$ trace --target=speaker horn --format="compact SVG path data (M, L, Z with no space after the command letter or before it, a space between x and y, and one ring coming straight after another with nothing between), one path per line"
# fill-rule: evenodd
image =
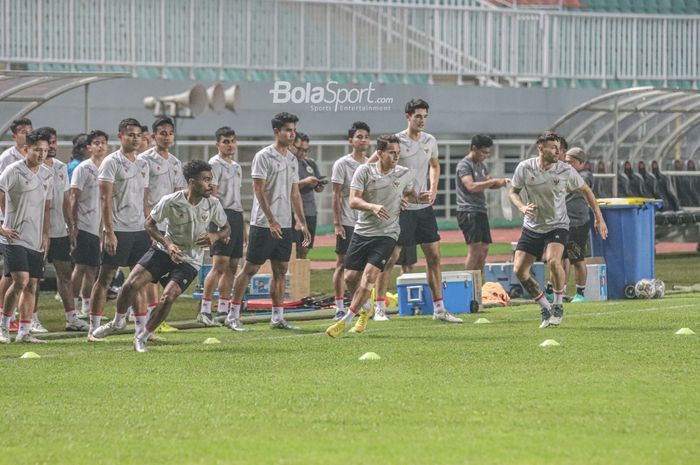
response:
M233 85L225 91L225 108L231 111L236 112L240 107L240 89L238 85Z
M160 109L165 105L169 104L175 106L177 112L181 109L187 110L194 115L198 115L202 113L206 110L209 100L206 88L200 84L196 84L190 89L178 94L162 97L146 97L144 100L144 106L148 109L155 109L157 113L161 113Z
M226 109L225 94L224 88L221 84L217 83L207 89L207 93L209 102L209 108L210 108L217 113L220 113Z

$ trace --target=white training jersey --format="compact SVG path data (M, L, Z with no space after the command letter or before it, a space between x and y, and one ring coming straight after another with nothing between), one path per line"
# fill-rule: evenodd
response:
M218 199L214 197L202 198L197 205L192 205L186 198L186 191L182 190L165 196L155 205L151 212L152 219L159 223L166 223L165 237L179 247L183 254L185 261L196 269L200 269L203 257L203 248L195 243L201 234L206 233L210 222L221 228L227 224L227 217ZM158 242L156 246L167 253L166 248Z
M11 164L17 161L23 160L25 158L20 151L15 147L17 146L13 146L3 151L0 155L0 174ZM0 210L0 221L2 221L3 215Z
M357 220L357 211L351 208L349 204L349 198L351 182L356 171L363 163L357 161L351 153L344 156L337 160L333 166L331 180L332 183L342 185L341 200L341 223L343 226L354 227Z
M35 251L42 251L42 243L45 203L52 200L52 190L53 175L52 171L42 164L36 174L27 166L24 160L20 160L9 165L0 176L0 191L5 192L5 211L4 228L17 230L21 239L9 241L6 237L0 236L0 243L7 244L19 245Z
M578 172L565 162L558 161L546 170L542 169L539 164L539 158L535 157L520 162L517 166L512 179L512 187L526 191L529 202L537 205L534 219L524 215L524 227L537 233L546 233L556 229L569 229L569 218L567 213L566 200L567 192L579 189L585 183Z
M101 219L100 204L100 195L98 181L98 168L92 159L87 159L79 164L73 172L71 180L71 188L76 188L80 190L80 196L78 201L77 222L77 229L99 236Z
M172 154L168 153L168 159L161 156L154 146L137 156L138 163L147 164L149 176L147 202L149 209L152 209L155 204L163 197L186 187L186 183L183 174L181 161ZM165 224L157 224L160 231L164 230Z
M419 139L416 141L410 138L407 129L396 134L400 141L400 155L398 164L407 168L412 172L415 178L415 188L418 193L424 192L428 190L428 178L429 174L430 160L438 158L438 145L435 137L425 132L421 132ZM430 204L419 204L409 203L407 210L415 210L427 208Z
M252 162L252 178L265 180L264 194L266 197L273 215L282 228L291 228L292 222L291 193L293 184L299 183L297 158L289 150L284 154L278 153L272 144L256 153ZM269 223L258 203L255 196L251 212L251 225L265 228L269 228Z
M143 208L144 190L149 187L149 178L148 165L137 160L131 161L119 150L107 156L100 165L98 172L98 180L113 183L112 204L112 219L114 231L125 232L135 232L145 230L145 218Z
M44 164L53 174L53 180L52 187L53 191L49 222L49 238L55 238L66 237L68 234L63 208L64 195L69 191L70 187L67 170L67 165L54 157L52 166Z
M233 160L226 160L218 154L211 158L208 163L212 166L213 184L217 186L218 192L217 196L225 210L233 210L239 212L243 212L241 200L242 170L239 164Z

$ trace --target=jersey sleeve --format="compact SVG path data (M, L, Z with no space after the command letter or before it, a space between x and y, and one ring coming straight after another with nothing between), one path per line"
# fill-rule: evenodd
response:
M0 191L7 193L13 186L17 177L13 175L13 170L9 170L5 169L0 176Z
M408 172L406 175L407 178L405 187L404 188L403 193L405 193L416 192L418 195L417 188L417 182L413 172Z
M139 169L139 173L142 177L143 185L144 189L149 188L150 174L150 164L146 161L145 160L141 162L143 163L137 164L137 168Z
M364 192L366 184L368 177L368 165L362 165L355 173L352 179L350 187L355 190L362 192Z
M251 167L251 174L252 178L257 179L267 179L269 168L265 162L266 158L262 156L262 152L259 152L254 156ZM296 177L296 182L298 182L298 174Z
M221 185L221 179L223 171L221 165L218 163L210 163L210 164L212 168L212 182L214 186L218 186Z
M63 165L61 169L63 175L64 185L63 191L66 192L70 190L70 180L68 176L67 169L67 165Z
M343 167L344 165L341 160L337 160L334 164L332 170L331 178L331 182L337 184L344 184L344 171Z
M181 190L187 188L187 183L184 177L182 166L183 165L179 162L175 165L176 169L174 178L173 182L173 186L175 190Z
M87 170L82 168L78 165L73 172L73 176L71 177L70 184L71 188L76 188L82 191L84 189L85 183L87 178L86 173Z
M514 188L520 189L524 188L524 174L525 166L523 162L521 162L517 166L512 178L511 183Z
M583 179L579 173L574 169L569 169L569 175L567 181L567 187L569 191L574 191L580 189L585 183Z
M457 171L457 175L460 179L466 176L471 175L474 179L473 165L470 163L462 161L458 165L456 171Z
M115 181L117 170L117 161L112 157L108 157L110 158L104 160L100 166L98 172L98 181L103 181L107 182L114 183Z
M294 166L293 164L294 167L291 178L291 182L294 184L298 184L300 180L299 165L295 157Z
M163 222L168 216L169 205L167 196L160 199L152 209L150 213L151 218L157 223Z
M438 145L437 141L434 137L431 139L430 146L430 158L433 159L437 159L439 155L438 152Z
M210 221L215 224L220 228L224 227L227 223L227 217L223 208L219 200L211 197L212 203L211 219Z

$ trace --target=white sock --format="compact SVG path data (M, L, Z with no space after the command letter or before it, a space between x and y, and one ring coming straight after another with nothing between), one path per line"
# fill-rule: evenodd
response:
M547 300L543 292L541 292L534 300L539 304L540 308L547 311L551 310L551 306L549 302Z
M554 295L553 304L558 305L562 305L563 303L564 289L560 289L562 290L556 290L554 291Z
M208 314L211 315L211 311L212 299L202 298L201 302L200 313Z
M136 313L134 314L135 320L135 334L137 337L144 328L149 316L149 312L146 312L142 313Z
M346 325L350 323L356 314L355 310L351 307L348 307L348 311L347 312L343 317L341 321L343 321Z
M100 327L101 321L101 315L90 314L90 333L91 333L95 330Z
M5 315L3 312L2 317L2 327L6 328L10 328L9 327L12 317L12 315Z
M344 301L343 297L340 297L336 296L335 301L336 310L339 311L344 311Z
M368 300L363 304L362 309L364 311L370 311L371 309L371 297L370 299L366 299Z
M239 319L240 317L240 312L242 304L238 302L231 300L229 303L229 312L227 318L228 321L231 321L235 319Z
M17 320L17 315L16 310L13 310L11 314L11 320L9 321L13 322Z
M436 312L441 313L446 311L445 306L444 308L444 303L443 299L433 300L434 312Z
M157 303L152 303L147 305L147 315L149 315L150 317L151 312L157 307Z
M37 323L40 322L38 315L38 312L34 312L32 315L32 321L33 323Z
M73 308L77 309L78 308L79 308L81 303L81 299L79 297L75 297L73 298L74 304Z
M148 339L152 334L152 332L148 331L144 325L142 329L138 332L136 334L136 338L140 340L141 341L147 341Z
M67 310L64 312L65 316L65 321L67 322L71 322L77 319L77 314L75 308L74 308Z
M383 300L376 300L375 303L375 310L379 311L380 312L385 312L386 308L385 301Z
M18 333L17 336L18 337L28 334L30 332L31 324L32 324L31 320L20 320Z
M128 310L126 314L115 313L114 322L117 324L121 324L121 323L126 317L128 313ZM131 310L131 306L129 309Z
M125 317L129 317L133 315L134 314L134 310L132 306L130 305L127 310L124 316ZM115 322L116 320L116 313L115 315Z
M281 306L273 306L272 309L272 322L276 322L282 320L283 318L283 307Z
M91 299L89 298L83 298L82 300L82 304L81 313L85 314L89 314L91 310L90 307Z
M217 314L225 313L229 313L230 301L226 300L223 300L219 299L217 309Z

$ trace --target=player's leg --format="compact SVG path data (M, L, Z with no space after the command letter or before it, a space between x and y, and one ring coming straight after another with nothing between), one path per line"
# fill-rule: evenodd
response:
M421 244L422 249L426 258L427 270L427 280L432 293L434 310L432 320L439 320L451 323L463 323L462 319L453 316L444 306L443 298L440 259L439 242L431 242L433 243Z
M562 258L565 246L563 243L555 242L549 242L546 247L547 264L550 271L549 275L553 285L554 297L552 304L552 317L549 324L555 325L559 325L563 316L563 300L566 284L566 276Z
M32 317L35 311L36 295L38 291L38 278L31 277L31 272L19 298L18 308L20 315L20 325L15 342L36 343L46 342L35 338L31 334L31 327Z
M221 282L229 267L230 257L223 255L213 255L212 260L212 266L205 279L201 305L199 314L197 320L205 326L219 326L215 322L212 316L212 306L215 288L219 288L219 307L221 307L221 303L225 301L226 312L228 313L228 301L230 290L225 294L222 293Z
M53 264L56 271L56 277L58 292L61 298L64 307L65 321L65 327L66 331L83 331L87 332L90 325L78 318L78 311L75 307L72 278L73 267L70 261L54 260Z
M393 268L401 253L402 247L397 244L392 252L386 263L383 270L378 278L376 282L375 297L374 319L377 321L383 321L388 320L385 311L385 297L392 279ZM415 247L415 245L411 245L410 247Z
M21 298L30 279L28 271L10 271L12 279L11 283L5 295L4 308L12 312L16 307L20 312L18 338L20 334L29 333L31 325L31 313L26 317L22 314L22 310L19 306ZM3 328L9 327L10 315L4 313L3 322ZM5 258L7 261L7 254Z

